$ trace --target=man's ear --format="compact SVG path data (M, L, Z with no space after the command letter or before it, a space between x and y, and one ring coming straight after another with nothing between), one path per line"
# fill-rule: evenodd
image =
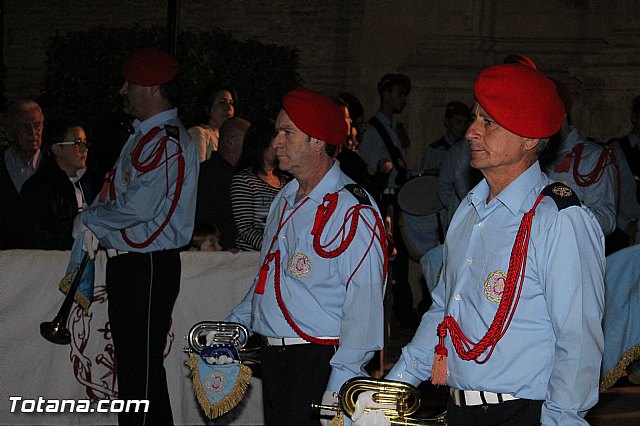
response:
M524 149L528 151L533 150L536 148L540 141L540 139L530 138L524 138Z
M313 145L314 152L319 152L324 150L324 144L327 143L319 139L312 137L310 137L310 140Z

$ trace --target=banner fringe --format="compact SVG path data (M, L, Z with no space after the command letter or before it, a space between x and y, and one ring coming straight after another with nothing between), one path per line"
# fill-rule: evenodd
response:
M229 394L215 404L211 404L207 397L205 390L202 388L198 366L199 361L197 355L191 354L186 364L190 367L194 391L200 405L209 419L214 419L223 415L232 410L242 399L248 387L252 372L250 368L245 365L240 364L240 371L237 380Z
M59 284L59 289L66 295L70 289L71 281L76 273L78 272L79 268L77 267L69 273L63 277ZM88 313L91 302L80 291L76 291L76 293L74 296L74 301L80 305L83 310L85 314Z
M602 374L600 384L600 392L604 391L613 386L620 377L625 369L634 361L640 358L640 343L638 343L625 352L621 357L617 364L608 371Z

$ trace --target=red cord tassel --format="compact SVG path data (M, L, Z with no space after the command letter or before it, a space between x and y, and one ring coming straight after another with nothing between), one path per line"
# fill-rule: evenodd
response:
M432 375L431 380L434 385L446 385L446 380L447 370L446 363L448 351L444 345L444 340L445 339L441 338L441 342L435 347L435 352L433 364L432 369Z
M269 269L269 265L266 261L262 266L259 273L259 278L255 291L256 294L264 294L266 283L267 274Z

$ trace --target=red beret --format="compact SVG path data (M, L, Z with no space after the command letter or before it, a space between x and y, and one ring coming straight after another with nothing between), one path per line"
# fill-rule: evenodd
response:
M445 111L445 118L449 118L455 114L457 114L467 118L471 117L471 111L469 107L465 104L461 102L457 101L452 101L447 104Z
M122 73L126 80L140 86L153 86L165 83L173 79L177 74L179 70L179 65L175 59L167 53L157 48L140 48L129 55L124 61L122 65Z
M477 101L488 114L500 125L511 132L522 137L537 138L546 138L558 131L564 119L565 113L562 102L558 95L554 83L541 72L521 64L498 64L490 67L482 71L476 79L474 86L474 94Z
M386 89L391 86L398 84L404 85L406 88L406 94L408 95L411 90L411 82L409 78L405 75L401 74L397 74L389 73L391 74L386 74L382 77L377 86L378 93L382 93Z
M345 142L347 133L347 127L343 110L334 100L320 93L305 89L295 89L286 94L283 100L283 108L295 125L306 134L312 137L333 145L340 145Z
M563 103L565 110L567 113L571 111L573 105L572 98L569 88L565 84L559 80L551 78L556 87L557 92L559 96Z

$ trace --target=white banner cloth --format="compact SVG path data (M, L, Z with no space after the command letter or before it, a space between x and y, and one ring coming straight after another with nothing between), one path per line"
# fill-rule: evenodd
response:
M117 424L117 415L112 413L69 413L37 412L39 397L49 400L71 399L78 400L117 398L114 373L112 341L108 325L105 286L106 257L102 251L96 259L96 275L94 300L89 313L84 315L75 303L67 325L72 335L72 345L57 345L49 342L40 335L40 323L53 320L65 297L58 289L58 285L66 270L70 252L25 250L0 251L0 425L97 425ZM244 296L258 270L259 252L183 252L182 257L181 289L173 312L171 331L168 336L165 366L175 425L221 424L263 425L261 381L253 378L243 401L231 412L214 422L207 421L195 398L183 348L186 344L184 337L195 323L206 320L222 320ZM35 400L36 404L26 404L33 412L21 413L20 408L24 400ZM16 412L11 413L12 403L10 396L23 398L14 403ZM43 403L40 408L46 408L49 404Z

